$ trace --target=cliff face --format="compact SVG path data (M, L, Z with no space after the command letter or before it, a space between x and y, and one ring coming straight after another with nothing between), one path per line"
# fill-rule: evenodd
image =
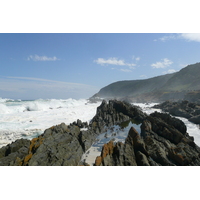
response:
M97 94L100 98L128 98L133 101L139 102L152 101L156 101L158 102L168 100L178 100L183 99L187 96L189 91L196 90L200 90L200 63L195 63L197 64L189 65L178 72L174 73L143 80L139 80L121 81L113 83L101 89Z

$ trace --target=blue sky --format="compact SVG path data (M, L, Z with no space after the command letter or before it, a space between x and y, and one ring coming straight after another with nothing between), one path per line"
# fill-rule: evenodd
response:
M86 98L91 96L105 86L115 81L126 80L144 79L168 73L173 73L190 64L196 63L200 61L200 34L162 33L80 33L40 33L36 34L26 33L0 33L0 97L4 98L25 99L50 98Z

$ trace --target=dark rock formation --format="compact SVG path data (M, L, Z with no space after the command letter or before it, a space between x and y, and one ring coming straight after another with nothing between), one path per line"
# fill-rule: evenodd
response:
M154 108L158 108L164 110L162 111L167 112L171 114L172 115L186 118L190 121L196 124L200 124L200 104L190 102L185 100L186 101L177 102L167 101L158 105L155 105Z
M36 138L34 138L30 141L21 139L0 149L0 165L13 165L36 166L50 166L54 165L58 166L63 165L71 165L75 166L80 164L80 160L84 152L88 150L98 135L114 124L120 123L127 120L132 119L141 120L145 118L146 116L139 108L131 105L125 102L113 100L108 102L103 101L101 105L97 108L97 112L95 116L89 124L78 119L77 121L69 125L63 123L59 125L50 128L44 131L44 133Z
M194 116L188 119L191 123L192 122L196 124L200 124L200 115L195 115L197 116Z
M92 120L92 122L102 123L101 126L108 126L108 127L119 123L125 121L132 119L136 120L141 122L147 115L143 113L141 109L137 106L132 105L126 102L119 101L115 100L110 100L108 104L104 99L102 103L97 109L97 113L96 115Z
M98 135L98 134L102 133L111 126L119 124L128 120L134 120L141 123L141 135L132 127L129 131L128 135L124 143L120 142L115 143L111 141L103 146L101 156L96 158L95 165L110 166L134 166L138 165L145 166L174 165L200 165L200 149L194 142L194 138L188 135L185 124L180 120L169 115L169 114L156 112L149 115L144 114L139 107L130 105L129 103L115 100L110 100L109 102L103 101L101 105L97 108L97 112L96 114L89 124L78 119L77 121L67 125L63 123L45 130L44 133L30 141L23 139L18 140L0 149L0 165L9 166L7 165L30 166L67 166L88 165L84 163L79 162L84 152L88 150ZM197 118L199 114L199 109L194 110L194 108L197 108L195 104L190 104L187 102L183 102L184 105L187 105L185 110L193 110L191 113L196 113ZM183 106L178 108L183 108Z
M185 124L180 120L172 117L168 114L157 113L153 113L142 122L141 129L141 135L132 127L129 132L124 144L119 142L115 144L111 142L103 146L102 151L100 156L96 158L95 165L98 166L120 166L134 165L145 166L173 166L177 165L181 166L186 165L200 165L200 148L194 143L194 139L187 134Z
M21 158L22 160L24 156L28 154L28 150L30 143L30 141L25 139L19 139L14 142L5 146L0 149L0 166L8 166L21 165Z

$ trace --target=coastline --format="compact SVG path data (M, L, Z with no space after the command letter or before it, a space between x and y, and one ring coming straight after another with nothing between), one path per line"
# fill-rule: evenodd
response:
M22 140L18 140L20 143L19 152L25 143L26 141L26 151L30 152L25 154L20 154L21 158L10 163L16 165L52 165L53 163L56 165L75 165L81 161L90 165L93 165L97 157L102 157L102 162L105 158L105 153L102 154L103 149L105 149L105 145L109 143L109 141L114 141L111 146L107 146L112 149L108 150L113 153L114 149L121 148L126 148L128 139L130 140L130 131L133 126L130 122L122 135L123 129L115 125L131 119L139 120L141 124L137 125L134 134L139 135L136 137L144 137L144 130L143 126L147 126L143 123L146 118L150 120L153 116L159 122L163 117L171 115L165 114L156 114L158 110L150 108L151 105L143 106L143 112L140 107L116 100L112 100L108 102L104 101L97 108L96 114L89 123L87 122L83 122L79 119L75 122L65 125L64 123L57 125L45 130L43 134L31 140L31 145L29 148L28 141ZM170 136L161 135L158 137L163 137L170 140L172 147L175 148L174 143L181 142L183 137L186 145L190 144L193 146L195 145L191 136L184 132L186 129L181 121L182 124L178 134L177 129L179 126L174 127L171 131L175 131L180 139L176 139ZM55 150L51 149L59 154L59 160L57 160L58 156L54 158L51 156L53 160L49 164L45 161L39 161L44 155L45 149L54 148L51 144L55 145ZM68 149L69 158L72 159L69 163L64 160L62 161L64 155L57 150L61 148ZM9 149L12 149L15 142L3 148ZM173 124L175 119L179 124L180 123L177 118L173 118L168 122ZM149 165L157 164L150 161L144 161ZM156 129L152 129L151 134L159 134L162 132L155 133ZM168 129L171 128L167 124L163 125ZM127 164L120 161L123 166ZM106 162L113 157L111 156L105 162ZM145 109L148 114L143 113ZM112 162L114 161L109 161L109 166ZM167 160L166 164L171 164ZM66 138L60 139L65 135ZM70 142L66 144L65 140ZM56 139L51 140L52 137ZM57 144L63 144L60 146ZM42 148L44 150L38 150ZM63 159L69 159L67 157ZM140 126L141 128L141 134L140 131ZM36 153L41 152L42 154ZM122 145L121 147L117 145ZM69 156L76 155L72 157ZM134 166L135 164L131 162Z

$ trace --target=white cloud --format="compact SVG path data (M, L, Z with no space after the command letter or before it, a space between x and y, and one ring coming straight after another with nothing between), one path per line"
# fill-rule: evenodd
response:
M138 61L140 60L140 57L135 57L133 54L132 58L133 60Z
M200 42L200 33L182 33L180 34L174 34L166 35L158 39L153 40L156 41L158 41L159 40L163 42L167 41L168 40L172 40L185 39L183 40L191 41Z
M59 60L56 56L52 57L43 56L33 55L35 56L31 55L26 59L29 61L31 60L36 61L54 61Z
M136 57L135 60L138 61L140 60L140 57Z
M102 58L99 58L93 62L97 62L95 63L102 65L106 64L117 65L125 65L124 60L119 60L116 58L110 58L106 60Z
M125 72L133 72L129 69L120 69L120 71Z
M97 63L97 64L104 65L106 64L111 65L127 66L128 66L132 67L136 65L137 64L131 63L127 63L123 60L118 59L118 58L113 57L108 59L107 60L103 58L99 58L96 60L93 61Z
M166 58L164 58L162 62L157 62L150 65L154 68L158 68L156 69L161 68L165 68L171 65L173 62Z
M161 40L160 41L164 42L168 40L173 40L178 39L178 35L176 34L177 35L173 34L169 34L171 35L166 35L158 39L158 40L157 39L153 40L155 41Z
M179 37L183 37L182 38L187 40L192 41L200 42L200 33L183 33L179 35L181 36Z
M172 69L167 70L169 71L164 71L163 74L168 74L176 72L178 70Z

